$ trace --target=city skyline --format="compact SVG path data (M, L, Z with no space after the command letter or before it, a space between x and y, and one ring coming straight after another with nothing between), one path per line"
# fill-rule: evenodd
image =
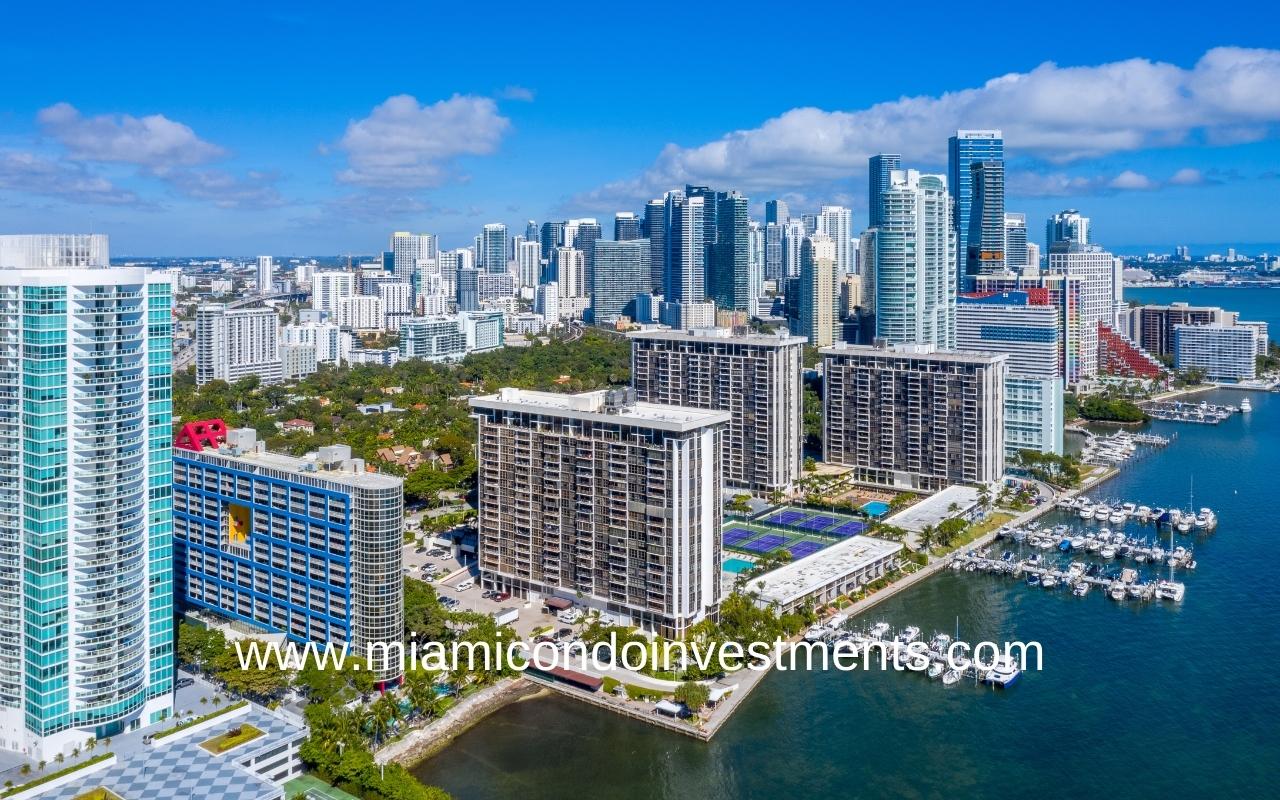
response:
M999 128L1007 141L1006 207L1036 221L1061 208L1078 207L1109 223L1097 236L1117 250L1143 242L1264 244L1276 240L1265 207L1280 147L1275 133L1280 111L1269 89L1280 77L1280 50L1263 49L1265 23L1253 38L1212 17L1183 25L1165 11L1164 32L1139 46L1123 34L1127 22L1151 21L1144 8L1108 9L1113 24L1089 37L1048 37L1030 21L1008 17L1007 48L957 61L941 49L883 79L839 82L815 80L827 68L866 72L891 53L894 43L863 36L855 52L800 58L800 43L770 43L778 66L711 88L670 86L661 103L620 103L612 82L639 53L662 54L680 46L677 33L585 17L577 59L600 67L568 80L565 57L537 46L540 20L495 30L500 55L463 70L438 69L456 46L447 32L461 11L446 9L372 10L338 28L323 16L278 9L249 35L229 19L194 17L183 22L183 48L157 49L174 20L169 13L142 19L82 8L82 22L121 49L157 53L166 69L155 70L155 58L102 60L98 51L23 42L15 32L41 27L44 11L16 10L0 58L12 80L7 115L0 119L0 194L8 230L109 230L119 255L253 254L308 255L379 250L389 230L431 231L448 247L464 246L486 223L593 217L607 222L619 211L642 214L645 201L691 182L743 193L753 219L763 219L766 200L784 198L796 214L827 205L851 207L854 231L867 226L867 156L898 152L913 169L945 172L948 138L961 128ZM398 26L430 21L438 44L417 52L357 45L389 29L393 12ZM698 25L709 46L744 40L751 14L729 21L714 9L700 9L718 24ZM1197 211L1209 204L1226 212L1211 221ZM216 70L202 54L213 47L218 55Z

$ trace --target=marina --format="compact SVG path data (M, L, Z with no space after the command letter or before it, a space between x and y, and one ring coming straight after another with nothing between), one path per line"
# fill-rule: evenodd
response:
M1086 443L1080 454L1081 461L1091 464L1106 466L1119 466L1143 452L1139 446L1150 448L1165 447L1171 442L1170 438L1147 433L1133 433L1121 431L1108 435L1097 435L1085 428L1072 428L1086 436Z
M1179 401L1150 401L1139 404L1148 415L1158 420L1216 425L1243 410L1239 407L1230 405L1217 405L1202 401L1198 403L1186 403Z
M968 657L974 647L957 636L938 632L927 640L922 640L922 629L911 624L894 633L889 623L881 621L864 628L847 628L843 616L822 625L813 626L805 635L805 641L824 643L834 652L865 660L866 665L882 665L894 671L922 673L931 681L937 680L945 687L965 680L998 688L1008 688L1022 677L1022 670L1018 663L1007 654L1000 654L983 665Z

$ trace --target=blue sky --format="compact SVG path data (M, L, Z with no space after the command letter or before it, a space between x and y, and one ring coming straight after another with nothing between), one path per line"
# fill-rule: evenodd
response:
M1050 211L1073 206L1092 216L1099 240L1110 245L1280 242L1275 212L1280 175L1280 53L1274 35L1280 12L1258 4L1246 16L1113 1L1039 10L1034 4L985 2L982 32L999 41L969 44L959 4L913 4L910 16L830 3L816 14L775 4L327 4L153 4L48 3L8 9L0 40L5 103L0 108L0 231L95 230L111 234L114 254L322 254L376 251L397 228L440 233L445 246L461 246L489 220L523 228L523 222L639 209L644 199L690 180L744 191L757 209L768 197L785 196L797 212L826 202L852 205L857 227L866 223L865 157L870 151L902 152L910 167L943 169L948 131L958 126L1003 128L1009 157L1010 211L1027 211L1033 232Z

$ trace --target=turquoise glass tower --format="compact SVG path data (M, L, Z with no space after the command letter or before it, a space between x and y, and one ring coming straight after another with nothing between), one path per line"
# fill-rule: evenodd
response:
M142 268L110 268L106 235L0 235L0 607L0 746L44 761L100 738L161 721L171 713L174 661L172 606L171 393L172 286L169 276L153 276Z

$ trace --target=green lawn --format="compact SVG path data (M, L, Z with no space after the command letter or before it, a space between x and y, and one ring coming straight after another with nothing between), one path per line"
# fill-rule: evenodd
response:
M211 753L216 755L224 753L238 746L253 740L263 735L263 731L247 723L243 723L226 732L201 743L200 747Z

